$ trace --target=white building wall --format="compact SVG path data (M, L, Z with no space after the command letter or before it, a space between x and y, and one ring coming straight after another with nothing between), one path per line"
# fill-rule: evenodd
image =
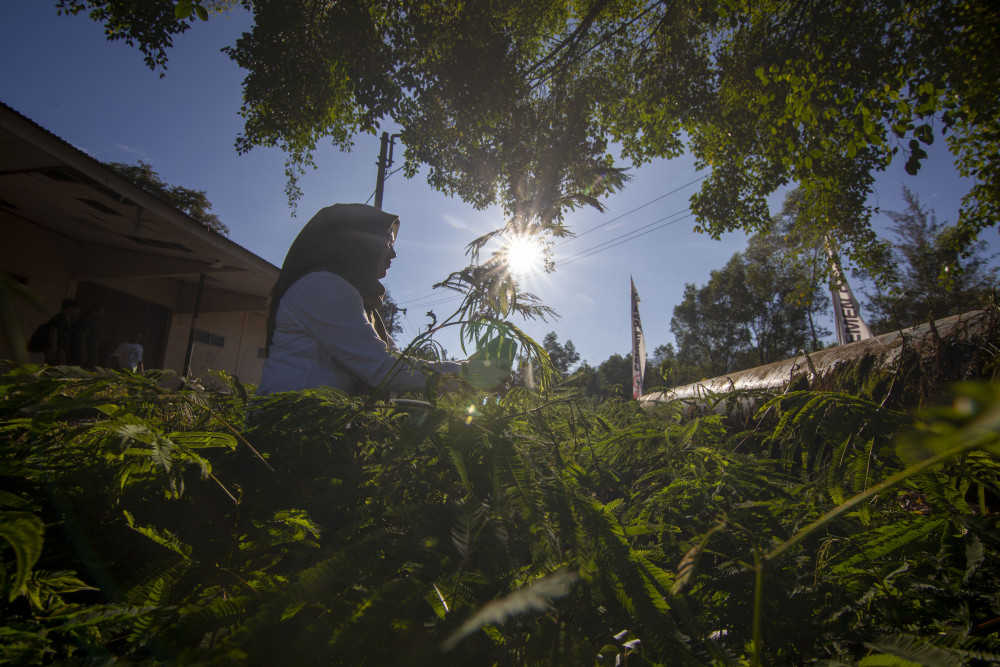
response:
M265 314L254 312L234 312L230 313L204 313L199 315L195 328L215 337L221 337L223 345L194 341L191 357L191 377L197 377L213 370L225 370L237 376L243 383L259 384L264 359L257 356L259 349L264 348L266 323ZM175 313L172 318L164 366L180 373L183 369L191 325L191 313Z
M243 335L241 339L241 345L236 368L236 373L243 382L256 384L260 381L264 360L263 353L266 337L266 314L259 312L244 312L244 320Z
M70 278L79 258L80 246L77 242L0 210L0 270L21 282L37 296L42 306L41 311L24 299L14 298L15 308L24 337L29 337L36 327L59 311L62 299L77 296L77 281ZM265 341L265 314L260 312L232 312L228 313L203 313L199 318L198 328L223 338L222 347L196 342L194 346L191 372L195 375L211 370L225 370L239 377L242 382L259 383L264 359L257 355ZM179 287L173 281L126 277L117 279L96 280L95 283L170 308L177 304ZM164 367L182 373L192 315L175 313L172 317L166 344ZM14 358L6 335L0 335L0 360ZM41 364L41 355L29 354L29 360ZM110 346L119 342L108 340Z

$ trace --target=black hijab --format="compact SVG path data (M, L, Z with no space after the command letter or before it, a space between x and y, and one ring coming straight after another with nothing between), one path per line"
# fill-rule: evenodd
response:
M381 339L388 343L389 337L378 311L384 299L385 289L378 279L378 266L386 242L395 239L399 224L398 216L364 204L336 204L320 210L302 229L288 251L268 301L268 311L266 349L269 351L273 336L278 306L283 295L299 279L310 272L327 271L340 275L359 291L363 299L365 310Z

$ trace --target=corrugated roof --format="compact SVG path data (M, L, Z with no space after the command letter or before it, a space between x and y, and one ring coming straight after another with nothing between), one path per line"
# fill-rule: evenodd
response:
M209 274L212 289L265 298L278 274L277 267L230 239L206 227L181 211L123 178L107 166L0 101L0 213L41 226L82 244L99 254L106 249L117 249L139 259L150 258L145 270L190 285L196 284L199 273Z

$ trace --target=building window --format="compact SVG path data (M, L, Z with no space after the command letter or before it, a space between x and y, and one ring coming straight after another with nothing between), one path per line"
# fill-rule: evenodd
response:
M205 331L196 329L194 333L195 341L217 347L224 347L224 343L225 337Z

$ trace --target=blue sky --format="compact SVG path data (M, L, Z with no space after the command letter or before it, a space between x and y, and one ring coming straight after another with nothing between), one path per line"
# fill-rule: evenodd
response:
M103 161L148 162L167 183L206 191L214 211L231 230L231 239L278 266L298 231L317 209L338 202L366 202L374 191L379 138L361 135L349 154L324 145L316 154L317 169L304 176L297 217L292 216L284 191L283 155L275 149L257 149L247 155L237 155L233 144L242 127L239 115L243 72L218 49L233 43L249 24L247 16L214 17L176 38L164 79L146 68L140 52L121 42L107 43L100 26L83 16L58 16L51 0L5 0L0 33L0 100L93 157ZM595 365L615 353L629 353L629 275L633 276L642 301L640 308L649 354L658 345L672 341L668 323L687 283L701 284L746 244L744 234L728 234L720 242L692 231L693 219L687 215L688 199L698 185L685 185L698 178L691 159L681 158L641 167L623 192L608 199L606 213L581 209L568 215L568 226L580 237L556 247L557 272L526 279L524 286L562 316L551 322L514 322L539 340L550 330L573 341L582 358ZM395 300L408 311L399 343L404 344L431 321L424 314L432 308L441 320L458 304L432 285L466 264L465 246L476 237L503 224L499 208L483 211L434 191L420 176L407 181L400 172L387 180L383 208L402 218L396 258L385 283ZM899 163L879 178L872 201L884 210L903 210L902 186L910 186L941 220L954 221L967 186L957 175L942 142L936 142L918 177L907 176ZM588 255L587 251L645 227L648 233ZM445 334L440 340L451 355L461 356L456 338ZM992 247L1000 249L995 228L985 234ZM772 199L772 211L780 208L781 194Z

